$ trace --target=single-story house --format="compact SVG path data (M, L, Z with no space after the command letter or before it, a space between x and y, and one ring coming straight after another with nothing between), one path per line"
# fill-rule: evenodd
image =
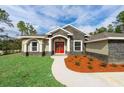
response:
M86 34L81 31L77 28L71 25L67 25L63 27L59 27L51 31L50 31L44 35L36 36L20 36L20 37L22 40L22 53L26 55L45 55L62 54L82 54L85 49L84 43L85 41L85 36Z
M124 62L124 33L122 34L112 33L108 33L106 32L90 36L88 39L88 37L84 32L75 27L71 25L65 25L67 26L59 27L57 28L51 31L50 31L44 35L30 36L22 36L18 37L22 40L22 54L27 55L49 55L73 54L81 54L86 53L90 55L98 58L106 62L114 62L120 63Z

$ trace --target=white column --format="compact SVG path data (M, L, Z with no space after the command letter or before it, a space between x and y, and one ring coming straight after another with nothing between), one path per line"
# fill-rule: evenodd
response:
M27 52L27 45L28 44L24 43L23 48L23 52Z
M24 45L22 41L21 45L22 43L21 47L22 46L21 48L21 52L24 52Z
M67 41L67 52L70 52L70 38L68 38Z
M41 52L44 50L42 50L43 48L42 49L43 41L41 39L39 42L39 48L38 48L40 53Z
M52 41L50 37L49 39L49 51L51 54L52 48L52 42L50 41Z

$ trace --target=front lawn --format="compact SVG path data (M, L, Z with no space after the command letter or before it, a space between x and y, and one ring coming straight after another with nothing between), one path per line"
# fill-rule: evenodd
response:
M53 59L51 59L51 58L47 56L43 57L39 56L30 56L26 57L21 55L22 54L12 54L10 55L0 56L0 86L5 87L5 86L16 87L14 86L21 87L25 87L29 86L28 87L32 86L35 87L49 87L64 86L57 81L55 79L52 74L51 70L51 66L53 61Z

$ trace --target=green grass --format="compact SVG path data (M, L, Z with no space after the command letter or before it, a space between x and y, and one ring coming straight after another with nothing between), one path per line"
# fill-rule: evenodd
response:
M52 74L51 68L53 60L52 58L51 60L51 58L47 56L43 57L39 56L30 56L26 57L21 55L22 54L10 54L12 55L8 55L0 56L0 86L3 87L31 87L29 86L36 87L54 87L65 86L61 84L57 81L55 79Z

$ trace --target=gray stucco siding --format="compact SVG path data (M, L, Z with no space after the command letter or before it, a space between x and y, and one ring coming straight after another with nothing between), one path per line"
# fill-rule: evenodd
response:
M52 37L58 35L62 35L67 37L68 35L68 33L60 29L58 30L53 33L52 32Z
M86 35L82 32L72 27L68 27L70 26L67 27L63 29L65 29L72 33L73 33L73 40L84 40L84 35Z
M73 35L70 40L70 53L73 54L82 54L84 52L84 46L85 48L84 43L84 39L85 41L84 36L85 35L81 32L76 30L76 29L69 27L71 28L67 27L69 28L64 28L67 30L71 32L72 34L73 32ZM73 46L74 40L82 40L82 46L83 52L82 51L76 52L72 49L74 49L74 44Z

